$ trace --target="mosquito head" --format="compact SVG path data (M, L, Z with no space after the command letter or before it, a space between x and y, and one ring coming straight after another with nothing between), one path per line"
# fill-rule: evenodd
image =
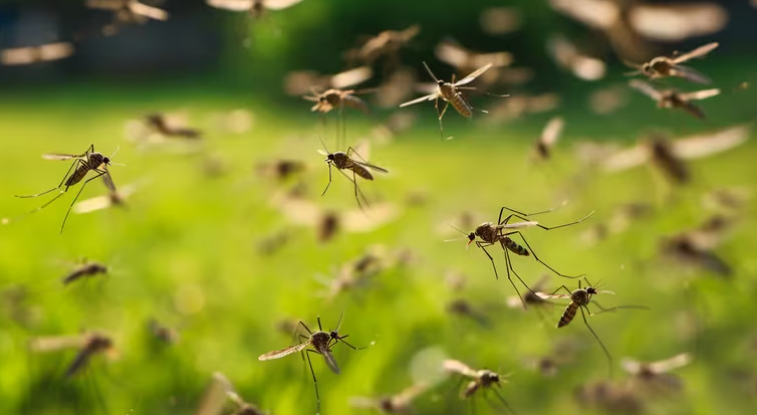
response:
M335 159L335 157L333 153L329 153L327 156L327 159L330 161L334 161Z
M111 165L110 158L108 157L104 157L103 159L103 163L107 165Z
M476 237L475 232L470 232L467 236L469 242L466 244L469 245L474 242Z
M436 82L438 86L438 87L442 87L443 86L445 82L442 80L437 80L437 82Z
M590 295L594 295L598 294L598 292L595 287L586 287L586 292Z
M640 69L641 69L642 73L649 75L653 74L652 64L651 62L647 62L642 65Z

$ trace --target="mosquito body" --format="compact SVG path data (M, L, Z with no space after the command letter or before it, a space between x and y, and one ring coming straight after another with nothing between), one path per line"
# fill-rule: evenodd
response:
M657 108L675 109L676 108L685 111L695 117L701 119L705 118L704 111L699 107L693 104L691 101L709 98L718 95L721 91L718 89L710 89L684 93L672 89L658 90L648 83L638 80L632 80L628 83L632 88L636 89L648 96L657 102Z
M564 127L564 120L560 117L555 117L550 120L544 128L540 137L534 147L533 153L535 158L541 160L548 160L551 156L552 148L557 142L561 134Z
M579 278L584 275L572 276L561 273L539 259L519 229L536 226L545 230L550 230L578 224L593 214L593 212L577 221L572 222L552 227L548 227L535 221L530 221L528 217L553 211L555 209L528 214L516 211L506 207L502 207L496 224L489 222L485 222L478 226L476 230L467 234L468 245L475 242L477 247L481 248L492 263L496 278L498 279L498 273L493 258L485 248L489 246L499 244L505 253L507 276L520 298L520 293L509 275L511 271L529 291L534 292L522 279L513 268L510 258L510 252L519 256L529 256L533 255L534 259L558 275L567 278ZM511 237L518 234L526 246L524 247L515 242ZM513 217L523 220L524 222L509 223ZM503 214L505 210L513 213L502 219ZM527 308L525 300L522 307Z
M264 412L256 406L245 401L240 397L229 380L221 372L215 372L210 383L207 388L195 413L197 415L220 415L226 406L227 401L232 401L235 407L233 415L264 415Z
M443 370L448 373L461 375L472 379L461 392L461 399L470 399L479 390L483 391L490 390L494 393L502 404L512 413L516 413L500 393L498 389L500 388L502 383L507 383L503 376L497 373L487 369L475 370L471 368L464 363L457 360L448 359L443 361ZM485 398L487 398L486 394L482 392Z
M359 349L344 341L349 335L341 336L338 332L341 325L343 313L338 322L336 329L329 331L323 331L321 324L320 317L317 318L319 330L312 331L300 320L297 327L302 327L307 331L308 336L299 334L300 339L305 339L304 342L284 349L267 353L259 356L259 360L262 361L277 359L299 352L307 358L308 363L314 383L317 405L317 413L320 413L320 397L318 389L317 382L312 366L310 354L314 353L323 357L326 364L335 374L339 374L340 370L334 358L331 350L334 345L340 342L355 350Z
M96 262L91 262L87 261L70 272L63 280L63 284L67 285L81 279L85 278L94 277L100 275L104 275L109 272L109 268L104 264Z
M457 82L454 81L454 75L451 82L447 82L437 79L426 63L422 62L425 68L436 83L436 90L430 94L404 103L400 105L401 108L427 101L435 100L435 107L437 111L441 135L443 139L443 128L442 119L449 105L450 105L461 115L466 118L471 118L474 109L464 96L461 90L471 90L476 88L466 86L493 66L490 62ZM439 108L439 99L445 102L443 110Z
M653 80L668 77L680 77L696 83L705 84L709 84L710 80L704 75L693 69L680 64L692 59L704 56L713 50L718 47L719 43L713 42L697 48L690 52L672 57L663 56L657 57L648 62L641 64L628 63L628 65L638 69L637 71L630 74L642 74Z
M173 125L172 121L164 114L158 113L152 113L145 116L145 124L153 131L165 137L174 137L188 139L197 139L201 138L202 134L199 130L177 125Z
M376 409L383 414L402 414L409 413L411 409L410 405L414 399L428 390L428 385L424 384L417 384L407 388L398 394L389 396L382 396L377 398L357 397L350 398L350 405L357 408Z
M664 389L668 391L680 391L683 386L681 378L667 372L687 365L692 361L692 356L688 353L683 353L661 361L651 362L642 362L627 358L621 359L621 366L625 371L633 376L633 379L639 386L648 388L652 392L660 392Z
M564 285L560 286L553 294L539 294L545 300L549 299L562 298L570 299L570 303L566 306L556 327L561 328L566 326L573 321L579 310L586 326L598 342L607 358L610 376L612 376L613 360L609 351L594 330L590 326L586 317L586 312L590 316L619 309L625 308L648 309L648 307L632 305L624 306L618 306L610 308L605 308L595 301L592 304L598 307L601 311L597 313L592 313L589 306L593 296L600 294L616 294L611 291L598 291L596 286L592 286L587 280L587 286L582 288L580 279L578 285L578 289L571 291ZM570 294L555 294L560 290L564 290Z
M360 47L349 52L349 54L366 64L370 65L383 56L387 56L386 67L391 69L399 64L399 51L404 47L416 36L420 33L420 27L417 25L412 25L406 29L398 31L392 30L386 30L381 32L377 35L366 40Z
M71 211L74 204L84 189L87 183L101 176L109 176L105 183L109 186L111 191L115 192L116 190L107 167L111 164L111 159L99 153L94 151L94 145L91 145L85 153L79 155L61 154L56 153L43 155L43 158L51 160L75 160L61 182L58 186L38 194L22 196L17 194L16 197L23 198L35 198L63 188L55 197L43 205L27 213L28 214L34 213L48 206L67 192L69 188L83 181L84 181L68 209L62 223L60 233L62 233L67 219ZM88 179L84 180L86 175L91 171L97 175ZM2 220L2 224L7 224L13 220L7 218Z
M309 101L315 102L315 104L311 109L312 112L318 112L324 114L336 109L341 113L344 107L351 108L362 112L368 114L370 111L365 101L354 95L364 92L369 92L369 90L362 91L352 90L344 90L333 88L320 93L313 91L313 94L302 97Z
M70 378L81 372L89 363L92 357L97 354L114 351L114 343L111 338L102 334L91 333L86 335L78 336L42 337L33 339L30 344L30 349L35 352L46 352L55 351L67 348L78 348L79 350L73 361L68 367L65 373L65 378Z
M372 170L383 173L389 173L386 169L377 166L366 162L351 146L346 152L340 152L330 153L327 148L325 151L318 150L321 154L328 157L324 160L329 165L329 181L326 187L322 193L323 197L329 188L332 181L332 165L349 180L354 184L354 196L360 208L363 208L360 198L367 202L367 200L360 189L357 183L357 175L363 179L373 181L373 176L369 170ZM352 179L343 171L347 170L352 172ZM353 155L359 157L360 161L352 157Z

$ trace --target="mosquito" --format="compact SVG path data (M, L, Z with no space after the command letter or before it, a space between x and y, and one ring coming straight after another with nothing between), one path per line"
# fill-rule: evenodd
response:
M483 397L488 400L485 390L492 390L502 404L507 408L510 413L517 414L511 407L498 390L502 383L508 383L505 379L508 375L503 376L488 369L474 370L464 363L457 360L447 359L443 361L443 368L445 372L449 373L462 375L473 379L466 386L461 393L461 399L470 399L478 390L482 390ZM492 405L496 407L493 402Z
M97 196L77 203L73 206L73 212L77 214L84 214L113 207L127 208L126 200L137 190L138 186L135 182L124 186L115 191L111 191L106 195ZM103 179L108 189L115 189L115 186L108 182L110 179L108 175L103 175Z
M533 153L535 158L542 160L546 160L551 157L552 149L560 137L561 134L564 127L564 121L562 117L553 117L544 128L539 139L535 144Z
M98 354L107 353L112 355L115 351L114 346L114 342L112 338L103 334L93 333L77 336L67 336L41 337L32 339L29 346L31 351L36 352L47 352L70 348L76 348L79 350L73 361L68 367L65 373L65 378L70 378L81 372L89 363L92 357Z
M80 183L90 171L96 173L96 175L84 181L68 209L61 226L60 233L62 234L67 219L76 201L87 184L98 177L105 176L109 177L105 181L111 192L115 192L116 190L107 167L111 165L111 158L104 156L100 153L94 151L94 146L92 143L85 153L77 155L53 153L43 155L43 158L50 160L75 160L61 182L58 186L38 194L30 195L16 195L16 197L23 198L35 198L49 193L59 189L65 186L54 198L41 206L21 216L22 217L36 212L45 208L66 193L70 187ZM19 218L10 219L4 218L1 224L7 224Z
M177 125L178 123L165 114L159 113L152 113L145 116L145 124L153 131L165 137L175 137L187 139L199 139L203 136L200 130Z
M419 396L427 391L429 387L426 383L418 383L407 388L395 395L376 397L378 398L358 397L354 397L350 399L350 405L356 408L376 409L383 414L403 414L411 412L411 403Z
M386 30L373 37L368 38L358 49L354 49L348 52L348 58L352 57L358 59L364 63L370 65L382 56L386 56L385 67L385 73L389 73L391 69L399 66L399 51L404 47L415 37L420 33L420 27L417 25L413 25L401 31L390 30Z
M529 291L534 292L522 279L513 268L509 252L519 256L528 256L533 255L534 259L559 276L567 278L580 278L584 275L573 276L561 273L542 261L533 250L523 235L518 229L535 226L547 230L552 230L578 224L592 215L593 211L584 217L576 221L556 226L550 227L543 225L538 222L528 220L529 217L554 211L556 208L534 213L527 214L506 207L502 207L496 224L489 222L484 222L467 235L469 245L475 241L477 247L481 248L491 262L497 279L498 273L493 258L485 248L499 243L503 250L507 267L507 277L520 298L520 293L510 276L511 271ZM517 234L527 246L523 247L516 242L510 237ZM508 223L513 217L523 220L525 222ZM505 210L511 212L504 220L502 217ZM528 307L523 299L523 308Z
M149 331L153 338L160 341L164 344L175 344L179 342L179 332L175 329L166 325L165 325L154 319L150 319L148 322L147 327Z
M205 392L197 410L195 415L217 415L221 414L228 400L234 403L236 408L232 415L264 415L264 412L256 406L245 401L240 397L229 380L221 372L215 372L210 383Z
M111 11L114 17L113 22L103 28L103 33L107 36L113 35L119 31L122 26L136 24L144 24L150 20L166 21L168 18L168 13L164 10L159 8L146 5L136 0L87 0L85 4L87 8Z
M85 260L83 263L75 268L64 277L63 284L67 285L79 280L86 278L91 278L100 275L106 275L109 271L109 267L106 265L98 262Z
M373 181L373 176L369 170L372 170L383 173L389 173L386 169L377 166L366 162L364 158L351 147L348 148L346 153L340 151L332 153L327 149L325 143L322 142L325 150L319 150L320 154L327 156L325 160L329 167L329 181L321 196L325 195L332 181L332 166L336 167L345 177L353 183L354 187L354 195L359 207L363 209L360 197L368 204L367 200L358 186L356 176L358 176L366 180ZM342 170L348 170L352 171L352 179ZM357 156L360 160L350 157L353 155Z
M666 387L676 391L682 389L682 382L680 378L667 372L686 366L691 362L692 358L691 354L687 353L682 353L664 360L653 362L642 362L627 358L623 358L620 363L622 368L628 373L634 376L634 380L639 382L643 385L651 387L652 390L659 391L659 387Z
M538 293L544 300L553 299L560 299L569 298L570 302L565 309L556 327L559 328L567 326L574 318L579 310L586 326L598 342L607 358L610 377L612 377L613 369L613 360L609 351L594 330L590 326L586 317L586 312L590 316L606 312L629 308L634 309L650 309L645 306L631 305L617 306L610 308L605 308L595 301L593 302L601 311L593 314L589 308L589 305L594 295L603 294L615 294L614 292L605 290L601 291L598 290L599 285L593 285L584 277L588 285L583 289L580 279L578 282L578 289L571 291L564 285L559 286L552 294ZM556 294L561 290L565 290L569 294Z
M314 384L316 397L317 409L316 414L320 414L320 397L317 384L317 380L311 364L310 353L314 353L323 356L325 363L335 374L339 374L340 370L335 360L331 351L332 347L338 343L342 343L354 350L359 350L358 348L344 341L349 335L340 335L339 332L343 317L343 312L340 316L336 329L329 331L323 331L319 315L317 319L319 330L312 331L300 320L297 327L302 327L308 332L308 336L299 333L300 338L305 340L304 342L284 349L267 353L259 356L259 360L264 361L278 359L299 352L306 358L310 369Z
M695 58L702 57L706 55L720 45L716 41L699 47L687 53L672 57L662 56L657 57L648 62L642 64L638 64L626 62L626 64L638 70L628 74L631 75L642 74L653 80L668 77L680 77L696 83L707 84L711 83L710 79L693 69L680 64Z
M465 86L470 83L485 72L492 67L492 63L488 63L462 79L455 82L453 73L452 82L447 82L437 79L426 63L424 61L423 64L429 74L436 83L436 90L430 94L404 103L400 105L401 108L427 101L435 100L435 107L437 111L440 128L440 135L443 140L444 136L442 119L450 103L456 111L465 118L471 118L474 109L462 94L462 90L475 90L475 87ZM439 99L445 101L444 108L440 110L439 105ZM479 111L487 113L484 109Z
M672 89L658 90L648 83L635 79L629 81L629 85L633 88L638 90L656 101L658 108L677 108L685 111L695 117L701 119L705 119L705 114L703 110L689 101L701 100L715 96L720 93L720 89L710 89L684 93Z
M446 304L446 312L463 317L469 318L484 328L488 328L490 325L490 320L485 313L477 308L467 300L461 298L457 298Z
M438 59L454 67L460 73L470 73L481 67L491 63L492 67L496 69L508 66L512 63L513 57L511 53L503 51L502 52L482 53L471 51L455 41L450 39L445 39L436 45L434 52ZM499 73L495 72L489 72L480 79L486 84L490 84L496 81L499 77Z

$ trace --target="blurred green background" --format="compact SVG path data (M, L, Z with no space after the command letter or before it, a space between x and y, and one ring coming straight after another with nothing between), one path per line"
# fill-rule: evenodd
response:
M505 264L497 250L489 247L501 275L496 281L487 258L447 225L461 226L461 212L473 212L474 223L494 221L502 205L531 213L571 202L539 220L551 226L597 212L581 225L548 232L530 228L524 233L541 258L560 271L602 281L618 295L598 297L602 305L644 304L650 311L627 310L591 317L590 322L614 357L614 381L624 385L628 377L617 364L622 356L657 361L685 351L693 353L694 363L678 371L686 386L681 394L654 399L644 395L645 412L664 414L745 414L757 405L755 272L755 211L750 203L734 215L737 227L716 251L734 270L731 279L662 260L660 237L695 227L713 214L702 206L703 194L732 185L756 192L755 144L692 163L693 184L671 188L647 167L611 175L587 169L574 157L573 144L588 139L629 146L650 130L663 130L677 138L754 120L754 87L757 64L747 44L755 36L744 14L752 11L746 2L724 2L733 22L719 34L671 44L652 44L665 51L687 50L709 41L721 41L721 48L695 66L712 78L721 95L701 103L709 118L699 121L682 112L656 109L649 99L631 90L626 106L609 115L595 115L586 103L592 91L626 82L625 69L600 34L553 11L545 1L509 2L523 16L520 30L497 38L484 34L477 23L482 9L502 5L495 1L371 2L308 0L259 22L193 2L165 1L170 20L125 28L113 37L86 36L71 59L22 67L0 67L0 190L0 217L15 217L49 200L13 198L57 185L67 163L41 160L43 152L81 152L90 144L123 165L110 167L117 186L140 183L127 208L70 216L63 235L57 233L73 194L0 230L0 412L26 414L194 414L214 370L226 374L243 398L274 414L315 413L311 376L298 355L261 363L257 356L291 345L291 337L276 327L284 319L301 319L312 329L318 315L329 330L344 311L342 331L360 351L336 345L333 352L343 371L334 376L318 358L313 360L325 414L356 414L349 397L397 393L419 379L433 379L438 366L425 366L417 353L430 350L472 365L512 374L501 393L519 414L586 413L573 394L583 384L607 379L607 361L581 320L555 330L563 306L525 312L505 306L514 289L504 280ZM339 232L331 242L319 243L314 229L294 225L271 202L283 186L256 173L255 165L285 157L303 161L308 166L301 179L306 198L319 206L356 214L351 185L336 173L329 194L319 197L328 177L318 136L334 147L334 117L324 125L304 101L280 92L287 71L305 69L332 74L346 68L340 53L357 44L356 37L420 23L422 32L402 53L403 62L426 80L419 63L426 59L446 79L453 71L433 57L433 45L447 35L479 51L511 50L518 66L533 68L536 78L524 87L491 86L493 92L520 95L553 91L561 97L557 109L498 123L479 113L470 122L449 111L444 131L456 139L442 142L431 104L402 110L419 116L417 124L388 141L375 139L371 131L395 110L378 108L372 117L347 112L348 144L372 137L371 160L391 172L361 186L373 203L390 203L400 212L398 218L368 233ZM71 33L90 30L108 18L86 11L79 2L3 2L0 11L1 47L27 46L17 34L31 12L55 17L57 37L38 41L73 40ZM143 149L124 139L124 123L153 111L183 111L205 134L199 151L177 152L160 145ZM29 353L28 341L39 336L75 335L86 330L100 330L115 337L117 358L94 357L87 372L70 380L62 376L77 352ZM386 252L409 249L413 259L406 264L390 264L369 282L326 301L318 275L328 275L378 245ZM546 53L545 39L555 32L583 41L610 65L606 77L598 82L581 81L555 66ZM653 214L593 246L584 243L583 233L609 220L620 203L651 203ZM458 414L473 410L458 398L454 380L447 379L416 400L413 413ZM566 120L565 131L548 163L533 163L528 156L546 121L557 114ZM554 378L543 377L523 361L547 354L567 340L578 345ZM60 280L81 257L111 265L109 276L63 287ZM242 108L251 112L252 127L244 134L231 134L213 124L212 115ZM486 326L447 311L448 303L462 297L490 320ZM548 272L531 258L513 258L513 266L530 285ZM178 331L179 342L162 344L147 329L151 318ZM272 254L261 254L260 244L284 230L289 242ZM466 287L456 293L446 281L450 272L463 274ZM474 107L502 106L501 97L475 96ZM99 182L90 183L79 200L105 194ZM574 287L575 282L552 275L546 285ZM478 398L476 413L497 412ZM688 89L697 87L674 79L666 84Z

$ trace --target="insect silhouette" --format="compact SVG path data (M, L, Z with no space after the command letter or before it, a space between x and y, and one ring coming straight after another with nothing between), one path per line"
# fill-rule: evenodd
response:
M387 396L383 396L375 398L361 397L354 397L350 399L350 405L356 408L376 409L383 414L403 414L411 412L411 404L413 400L428 390L429 386L425 384L421 383L407 388L395 395Z
M381 32L377 35L369 38L363 42L361 46L348 52L348 58L355 58L368 65L370 65L383 56L387 57L386 65L387 71L399 65L399 51L404 47L416 36L420 33L420 27L417 25L413 25L405 29L397 31L393 30L386 30Z
M449 359L443 360L443 368L445 372L464 376L472 379L461 392L461 399L470 399L477 391L481 390L484 398L488 400L486 393L487 390L493 391L499 400L507 409L510 413L517 414L511 407L498 390L502 383L508 383L504 378L508 375L503 376L488 369L474 370L464 363L457 360ZM491 404L496 407L494 403Z
M35 64L41 62L46 62L58 60L66 58L72 55L74 51L74 47L71 43L65 42L58 42L41 45L25 47L11 48L0 50L0 64L10 66Z
M509 253L520 256L533 256L535 260L539 262L557 275L567 278L579 278L584 275L572 276L558 272L539 258L533 250L519 229L536 226L545 230L550 230L562 228L580 223L595 212L592 212L577 221L551 227L546 226L534 221L529 221L528 217L555 211L555 208L539 212L527 214L506 207L502 207L496 224L489 222L484 222L473 231L467 234L468 244L475 243L487 256L491 262L497 279L498 273L493 258L485 248L489 246L499 244L504 251L508 279L519 297L521 296L510 275L511 271L529 291L534 292L522 279L513 268ZM521 246L510 237L517 234L527 247ZM514 217L522 220L525 222L508 223ZM503 219L502 217L505 210L513 212ZM525 300L523 300L523 307L527 308Z
M314 384L315 389L317 409L316 414L320 413L320 397L317 384L317 380L313 369L310 354L314 353L322 356L327 365L335 374L339 374L340 370L331 351L332 347L338 343L342 343L354 350L359 350L359 349L343 340L350 335L340 335L339 332L343 317L343 312L338 322L336 329L328 331L323 331L319 315L317 318L318 326L318 331L312 331L301 321L298 322L297 328L302 327L307 331L308 335L299 334L300 339L306 339L303 343L288 347L284 349L263 354L259 358L260 361L264 361L278 359L299 352L306 357L310 369Z
M106 275L109 271L109 267L104 264L92 261L84 261L83 263L75 268L64 277L63 284L67 285L81 279L94 277L100 275Z
M633 376L633 382L643 388L647 389L651 392L680 391L683 387L681 378L667 372L687 365L692 361L692 356L688 353L683 353L664 360L653 362L642 362L628 358L623 358L620 363L622 368L628 373Z
M600 59L590 56L580 51L578 47L566 37L559 35L551 38L548 42L548 49L553 58L559 66L572 72L575 77L588 81L594 81L602 79L605 75L606 71L606 63Z
M164 21L168 19L168 13L164 10L159 8L146 5L136 0L87 0L85 4L87 8L109 11L113 14L113 22L105 26L102 31L104 35L109 36L118 32L120 28L127 25L144 24L150 20Z
M146 126L154 132L166 137L175 137L187 139L198 139L202 137L201 131L175 124L167 115L159 113L152 113L145 116L144 118Z
M240 397L229 380L221 372L214 372L211 383L209 384L195 413L197 415L220 415L226 405L227 401L233 402L235 409L232 415L264 415L264 412L256 406L245 401Z
M314 89L311 95L307 95L302 98L316 103L310 110L314 112L327 113L338 108L340 118L342 116L343 108L346 107L358 110L364 113L369 113L369 109L366 103L355 94L369 92L372 90L344 90L333 88L320 93Z
M455 83L454 74L451 82L447 82L437 79L426 63L423 62L424 67L436 83L436 90L430 94L404 103L400 105L401 108L427 101L434 100L439 122L441 139L444 138L442 119L449 105L450 105L461 115L466 118L471 118L474 109L462 94L462 90L473 90L477 88L466 86L493 66L490 62ZM439 108L439 99L445 102L443 110ZM485 113L488 111L480 110Z
M633 88L638 90L656 101L658 108L676 109L680 109L699 119L705 119L705 112L698 106L695 105L690 101L701 100L715 96L720 93L720 89L710 89L684 93L672 89L658 90L648 83L636 79L629 81L629 85Z
M111 164L111 158L104 156L100 153L94 151L94 145L90 145L85 153L77 155L53 153L43 155L43 158L50 160L75 160L59 185L49 190L33 195L16 195L16 197L23 198L37 198L66 186L59 194L43 205L29 212L23 216L34 213L45 208L66 193L70 187L84 181L72 202L67 211L60 229L60 233L62 234L67 219L76 201L88 183L97 178L103 176L108 176L105 182L111 192L115 192L116 190L107 167ZM86 176L90 171L94 172L96 175L86 180L84 180ZM6 218L2 220L2 224L7 224L16 219L10 219Z
M438 59L456 68L459 73L469 73L473 72L479 68L491 63L491 67L496 69L508 66L513 62L513 55L507 52L480 53L469 50L452 39L446 39L437 44L434 51ZM495 70L482 75L480 79L484 84L493 84L501 75Z
M564 121L562 117L553 117L544 128L540 137L534 147L533 153L535 158L541 160L548 160L551 156L552 148L558 140L564 127Z
M81 372L89 363L92 357L98 354L107 352L111 353L115 352L113 339L103 334L93 333L89 333L78 336L69 336L41 337L32 339L29 346L31 351L36 352L48 352L71 348L76 348L79 350L73 361L66 370L65 377L70 378Z
M718 43L714 42L699 47L687 53L672 57L662 56L657 57L648 62L642 64L626 63L632 67L637 68L637 71L631 73L628 75L642 74L648 77L652 80L668 77L680 77L696 83L707 84L711 82L706 76L693 69L680 64L695 58L702 57L718 47Z
M366 180L373 181L373 176L370 171L371 170L383 173L389 173L386 169L366 162L352 147L348 147L347 153L339 151L334 153L329 152L324 143L322 142L325 150L319 150L319 153L328 157L324 161L328 164L329 170L329 181L321 196L325 195L332 181L332 165L349 180L354 184L354 195L359 207L363 209L360 197L368 204L367 200L358 186L356 177L358 176ZM352 172L352 178L351 178L342 170L347 170ZM359 160L352 158L353 155L361 159Z
M110 181L109 175L102 175L103 179L109 191L107 195L98 196L76 203L73 207L73 212L77 214L84 214L113 207L127 208L126 200L136 191L139 186L135 183L128 184L114 191L115 187Z
M592 304L597 306L601 311L594 313L588 308L593 296L600 294L615 294L614 292L605 290L601 291L598 290L599 285L593 285L586 279L587 286L583 289L580 280L578 282L578 289L571 291L564 285L561 286L551 294L538 293L543 299L561 299L565 298L570 299L570 303L566 307L556 327L561 328L567 326L575 317L579 310L586 326L600 345L608 361L608 367L610 376L612 376L613 370L613 360L609 351L594 330L590 326L586 317L586 312L590 316L619 309L631 308L634 309L648 309L648 307L635 305L628 305L605 308L595 301ZM555 294L560 290L565 290L569 294Z

